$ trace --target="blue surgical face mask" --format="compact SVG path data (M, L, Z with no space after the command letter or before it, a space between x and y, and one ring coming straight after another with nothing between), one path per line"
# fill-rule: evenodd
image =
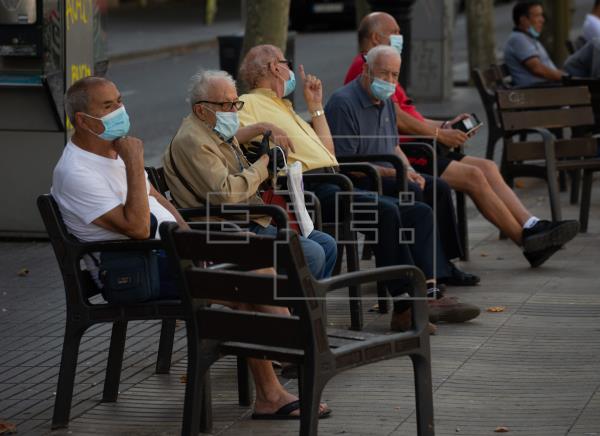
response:
M238 130L240 125L239 121L238 112L229 112L215 111L216 119L216 123L214 129L217 133L221 135L223 139L228 140L232 138Z
M528 29L528 33L533 37L537 39L538 38L540 37L540 32L537 31L534 27L530 25Z
M126 135L129 131L130 127L130 123L128 115L123 104L119 108L108 114L100 118L83 113L87 116L102 121L105 130L100 134L90 131L103 140L112 141Z
M394 94L395 90L395 84L391 83L378 78L374 78L370 85L370 90L374 97L380 100L385 100L389 98Z
M400 55L402 54L403 46L403 35L397 35L394 34L390 35L390 46L391 46L397 50Z
M284 84L284 88L283 95L287 96L292 93L295 89L296 83L295 75L293 71L291 69L289 72L289 79L285 80Z

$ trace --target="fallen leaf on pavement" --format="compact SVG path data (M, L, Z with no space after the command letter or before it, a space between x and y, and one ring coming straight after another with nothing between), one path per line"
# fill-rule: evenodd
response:
M187 382L187 374L180 376L180 383L186 384Z
M2 420L0 420L0 435L5 435L12 434L17 432L17 427L15 424Z
M18 271L17 275L23 277L27 276L29 274L29 270L27 268L23 268Z
M515 188L524 188L526 186L524 182L525 181L520 180L516 180L514 183Z
M505 432L509 432L510 431L509 428L503 426L499 426L493 431L496 432L501 433Z
M489 255L487 253L483 252L479 255L482 257L486 257Z
M503 312L505 309L505 307L501 306L491 306L493 307L489 307L485 310L488 312L496 313L497 312Z

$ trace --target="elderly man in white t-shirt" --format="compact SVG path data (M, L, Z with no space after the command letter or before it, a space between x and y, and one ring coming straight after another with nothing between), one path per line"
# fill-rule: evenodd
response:
M65 96L66 112L74 127L75 131L54 170L52 192L62 214L65 225L74 236L83 241L99 241L111 239L143 239L159 236L150 234L151 214L159 224L165 221L177 221L183 228L188 226L170 202L149 184L144 168L142 140L127 136L129 128L129 119L117 88L111 81L97 77L87 77L76 82L70 87ZM249 359L249 365L256 384L256 398L253 417L259 418L278 417L299 417L298 398L285 390L276 377L270 361ZM262 306L260 310L272 313L280 313L288 309ZM329 415L329 409L323 404L320 411L321 416Z

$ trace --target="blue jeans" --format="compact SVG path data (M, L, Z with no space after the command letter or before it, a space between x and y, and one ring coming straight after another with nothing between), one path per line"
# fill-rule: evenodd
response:
M314 229L308 237L300 236L300 241L306 261L311 272L316 279L321 279L330 277L334 268L337 257L337 246L334 238L327 234ZM249 225L249 230L259 235L275 236L278 230L273 226L263 227L255 223Z

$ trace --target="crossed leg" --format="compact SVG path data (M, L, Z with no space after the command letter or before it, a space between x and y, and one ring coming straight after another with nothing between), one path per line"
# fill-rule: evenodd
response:
M491 222L517 244L521 244L522 231L523 225L531 215L524 207L511 189L506 184L496 166L492 161L469 156L465 156L461 161L452 161L440 177L454 189L468 194L474 202L480 212Z

